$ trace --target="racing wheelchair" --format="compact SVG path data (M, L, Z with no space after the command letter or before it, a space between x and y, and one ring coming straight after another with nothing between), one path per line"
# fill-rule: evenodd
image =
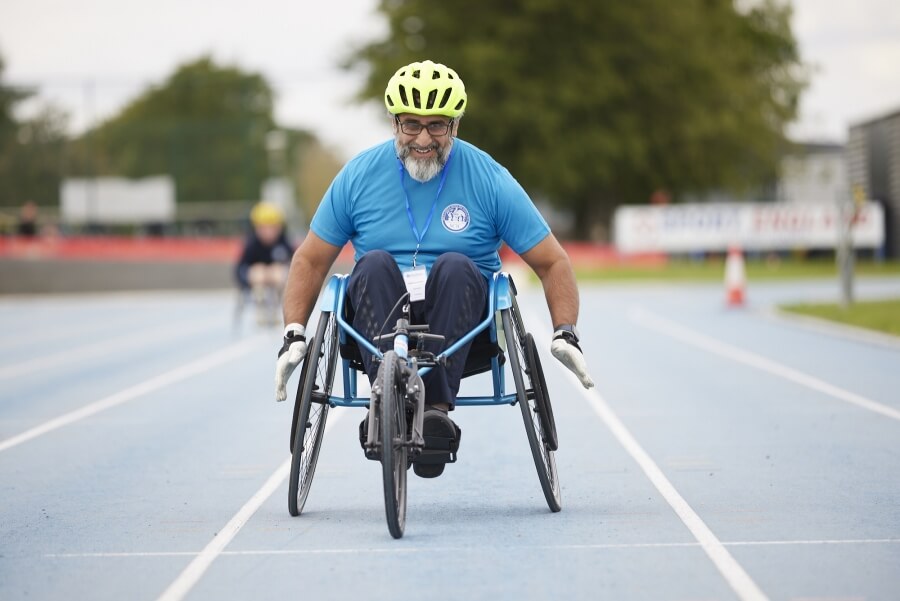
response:
M521 408L527 437L545 499L552 512L561 510L560 490L554 453L558 447L557 432L540 358L532 335L526 331L516 300L516 288L509 274L498 271L489 282L487 315L468 334L437 354L425 351L425 342L444 338L427 332L427 325L411 325L407 317L399 318L392 332L368 341L348 323L345 299L349 275L336 274L330 278L319 300L320 319L302 365L294 404L290 443L292 458L289 483L289 512L293 517L302 513L314 476L329 410L335 407L369 407L368 429L364 439L365 457L381 462L386 516L389 531L394 538L402 537L406 523L407 469L416 461L429 462L423 438L424 388L421 377L469 342L473 342L466 360L463 378L490 371L493 391L489 396L457 396L456 406L517 405ZM358 396L357 377L363 370L359 348L364 348L381 362L369 397ZM450 453L449 462L455 461L454 441L444 439L445 447L439 452ZM393 348L384 352L377 348L378 341L393 339ZM338 372L342 378L342 392L336 393L333 386ZM507 377L511 373L514 389L507 392ZM408 316L408 303L402 312Z

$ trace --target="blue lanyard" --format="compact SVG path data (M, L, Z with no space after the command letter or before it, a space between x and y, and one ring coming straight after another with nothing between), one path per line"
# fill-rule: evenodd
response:
M416 259L421 243L431 224L436 206L444 185L452 156L452 151L442 169L441 176L436 195L421 234L419 232L411 209L411 205L408 193L405 186L405 169L401 160L398 157L400 179L405 198L407 214L412 231L416 237L417 243L412 259L413 267L416 267Z

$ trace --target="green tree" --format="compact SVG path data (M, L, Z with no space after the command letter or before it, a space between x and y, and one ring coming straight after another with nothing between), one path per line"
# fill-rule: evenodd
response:
M263 76L236 68L219 66L207 57L179 67L162 85L152 87L133 100L117 115L86 133L78 140L72 155L70 171L81 176L110 175L133 177L168 174L175 178L178 201L251 200L258 197L261 183L268 175L268 158L265 144L266 134L274 128L272 90Z
M342 166L342 161L329 149L315 139L303 147L302 152L298 153L295 160L297 166L296 187L298 191L299 206L307 220L311 219L331 182Z
M34 95L31 90L2 84L4 64L0 57L0 205L19 205L30 199L44 206L57 203L60 178L60 167L65 145L65 131L68 116L53 106L46 105L30 118L20 119L15 116L15 106Z
M0 143L6 143L11 139L16 137L18 126L14 116L14 111L15 105L30 96L31 92L15 87L3 84L2 76L5 69L5 63L2 57L0 57Z
M646 202L653 190L666 189L677 197L720 189L745 192L773 178L780 153L785 144L784 126L795 117L803 83L796 43L790 28L790 6L766 0L740 11L732 0L636 0L632 2L586 2L579 0L459 0L450 4L420 0L382 0L379 9L389 20L389 37L354 50L346 61L346 67L365 65L370 71L359 98L380 100L387 80L399 66L426 58L444 63L460 72L470 97L460 136L481 146L506 165L531 193L574 211L579 234L585 236L593 223L606 220L616 204Z

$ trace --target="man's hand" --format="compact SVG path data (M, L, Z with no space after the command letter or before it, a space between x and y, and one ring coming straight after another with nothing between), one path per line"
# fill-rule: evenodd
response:
M307 350L307 344L305 336L305 327L300 324L292 323L285 326L283 347L279 350L275 373L275 398L277 402L284 401L287 397L286 384L294 370L304 357Z
M578 344L578 337L574 332L566 330L557 330L554 334L553 340L551 344L551 353L556 358L577 376L584 387L587 389L594 387L594 383L587 371L586 363L580 347Z

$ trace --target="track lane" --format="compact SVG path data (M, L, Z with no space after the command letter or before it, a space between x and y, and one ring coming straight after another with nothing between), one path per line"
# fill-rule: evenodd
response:
M407 536L392 542L385 528L378 467L364 459L355 437L361 411L348 410L328 434L306 511L299 519L287 516L285 484L263 503L188 593L186 599L280 598L301 592L321 598L411 596L423 590L453 591L467 598L522 597L649 599L737 598L695 540L623 449L544 354L563 444L558 456L564 511L550 515L541 493L517 408L462 408L454 416L464 430L460 461L434 482L412 478ZM845 597L881 598L900 587L892 566L898 565L900 530L893 499L899 498L895 422L711 354L629 322L626 311L636 303L693 329L755 352L777 354L794 347L871 366L879 361L839 338L773 325L754 310L723 311L719 290L691 287L642 289L606 287L584 289L581 330L594 377L605 399L683 497L766 595L772 598ZM0 531L0 575L0 598L57 598L64 592L89 590L96 599L157 599L286 458L290 408L270 401L272 358L279 342L274 332L270 341L240 360L56 431L0 455L0 490L6 500ZM115 366L114 381L137 380L128 361L108 358L76 377L74 389L90 389L102 367ZM198 345L185 343L161 361L183 362L230 338L224 328ZM844 381L835 384L885 402L878 385L891 386L895 372L879 366L860 391ZM205 297L185 310L192 315L202 305L230 319L231 296ZM753 291L750 299L806 295L811 292L780 287ZM541 294L527 289L521 301L544 321ZM34 409L53 405L44 392ZM9 399L0 391L0 421ZM40 392L40 384L12 383Z

